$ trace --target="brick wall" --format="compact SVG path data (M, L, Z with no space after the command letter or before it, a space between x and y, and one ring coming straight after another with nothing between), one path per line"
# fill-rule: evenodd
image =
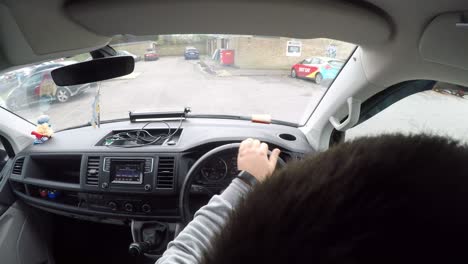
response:
M112 45L113 48L117 50L124 50L136 55L144 57L143 56L147 49L151 48L153 42L145 41L141 42L136 42L130 43L116 44Z
M174 44L168 45L159 45L157 48L158 52L160 56L183 56L186 47L189 46L197 48L199 50L200 54L206 54L206 43L196 43L194 44L190 44L172 45Z
M302 44L302 51L300 57L290 57L286 56L287 41L292 40L288 38L272 37L256 37L240 36L230 38L229 43L229 47L235 50L235 65L240 68L271 69L289 69L294 64L306 58L314 56L325 56L327 46L332 43L337 46L337 57L344 60L348 58L355 46L348 43L326 39L319 39L301 40Z
M206 43L202 43L186 44L179 44L157 45L156 48L160 56L183 56L186 47L191 46L195 47L199 50L200 54L206 54ZM136 55L143 56L146 50L150 48L150 42L138 42L134 43L119 44L112 46L117 50L125 50L131 53Z

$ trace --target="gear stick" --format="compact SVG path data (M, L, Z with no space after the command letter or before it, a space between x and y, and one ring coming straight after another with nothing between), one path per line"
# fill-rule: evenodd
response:
M140 256L149 251L149 250L152 246L152 243L148 242L133 242L135 243L131 243L129 247L129 254L134 257Z
M156 253L157 251L164 250L166 241L168 237L168 229L167 225L159 222L152 222L132 221L132 234L134 242L130 244L129 249L129 254L136 257L145 254L145 253L152 254Z

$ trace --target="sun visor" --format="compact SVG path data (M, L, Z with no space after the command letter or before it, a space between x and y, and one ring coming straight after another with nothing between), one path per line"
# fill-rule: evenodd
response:
M110 37L99 36L77 24L65 15L58 1L38 1L16 0L8 4L0 3L0 71L10 67L65 57L95 50L104 46L110 41Z
M392 27L384 13L374 8L362 7L357 4L340 1L323 1L253 0L249 1L245 0L234 1L230 0L201 0L197 1L176 0L172 1L113 1L111 6L107 1L72 1L66 6L66 10L73 20L99 35L108 36L119 34L145 35L164 34L188 34L199 33L277 36L307 39L320 37L336 39L357 44L384 43L391 38Z
M419 44L419 50L421 55L424 60L468 70L468 52L466 51L468 46L468 11L463 12L458 12L442 14L434 18L425 29Z

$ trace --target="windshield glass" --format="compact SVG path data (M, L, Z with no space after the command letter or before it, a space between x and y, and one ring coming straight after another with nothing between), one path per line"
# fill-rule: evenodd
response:
M182 111L186 107L190 107L193 115L221 115L248 116L255 114L265 114L276 120L303 125L313 110L355 49L355 45L331 39L294 39L288 38L245 35L160 35L143 37L127 36L115 37L110 44L117 52L117 56L132 56L136 62L134 72L129 75L97 83L64 87L56 86L51 77L50 73L53 69L74 63L93 59L89 54L81 54L73 57L44 62L0 74L0 105L35 123L38 115L49 114L52 126L57 130L89 123L93 118L98 91L100 91L99 101L100 121L127 118L129 111L146 112Z

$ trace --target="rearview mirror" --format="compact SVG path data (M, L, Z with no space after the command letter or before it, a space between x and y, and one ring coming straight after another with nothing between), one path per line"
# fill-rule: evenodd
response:
M126 75L132 73L134 69L134 59L130 56L118 56L114 57L110 57L95 59L58 68L52 71L51 74L54 81L58 86L68 86L96 82L114 78Z

